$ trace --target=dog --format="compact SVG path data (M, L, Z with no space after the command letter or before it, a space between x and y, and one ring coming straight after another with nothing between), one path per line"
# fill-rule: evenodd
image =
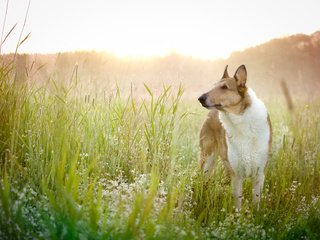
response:
M259 209L260 198L264 182L264 170L271 150L272 136L272 128L270 118L263 102L258 98L253 90L247 87L247 71L245 65L239 66L233 77L229 77L227 64L221 80L214 84L213 89L197 98L204 108L211 110L200 131L200 152L199 165L207 180L210 177L214 169L215 160L219 155L227 173L231 178L232 193L233 195L235 208L241 210L242 192L242 185L243 179L249 177L253 178L253 184L252 195L253 201Z

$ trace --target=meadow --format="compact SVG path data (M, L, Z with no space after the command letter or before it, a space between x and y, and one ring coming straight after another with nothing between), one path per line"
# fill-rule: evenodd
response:
M251 204L251 181L246 181L244 187L244 207L238 212L232 206L230 182L219 162L212 178L206 184L197 164L199 150L198 141L199 130L208 113L195 100L188 98L183 85L176 87L164 84L159 90L145 83L138 92L132 87L124 93L119 86L112 90L97 86L93 87L81 81L76 68L68 81L60 81L53 76L43 80L41 85L30 77L22 81L17 77L14 64L1 63L0 76L0 239L320 239L320 124L319 100L308 101L295 99L294 111L289 111L280 97L266 102L273 123L273 150L266 169L266 178L260 210L254 209Z

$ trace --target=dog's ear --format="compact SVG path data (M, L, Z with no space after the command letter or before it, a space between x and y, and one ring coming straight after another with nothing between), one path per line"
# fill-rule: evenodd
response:
M242 66L239 66L235 73L234 77L236 80L238 86L241 87L245 87L246 82L247 78L247 73L245 65L240 65Z
M228 65L226 65L222 78L222 79L227 78L229 78L228 70L226 69L228 69Z

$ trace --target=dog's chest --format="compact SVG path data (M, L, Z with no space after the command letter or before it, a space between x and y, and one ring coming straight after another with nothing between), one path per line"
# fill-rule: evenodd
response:
M220 115L220 119L226 131L226 137L228 149L228 159L234 171L244 177L250 176L257 173L258 169L263 170L267 161L268 151L269 131L269 127L267 121L267 114L265 109L265 114L260 112L255 116L255 110L241 116L233 116L222 114Z

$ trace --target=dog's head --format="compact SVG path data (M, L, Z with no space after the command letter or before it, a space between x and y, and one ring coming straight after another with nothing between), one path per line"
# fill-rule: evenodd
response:
M208 109L213 109L215 108L221 111L226 111L233 112L235 108L241 105L241 104L246 97L247 91L246 82L247 78L247 74L246 67L243 65L239 66L235 73L233 77L229 77L228 70L227 71L228 65L227 65L222 76L221 80L214 84L214 87L208 92L200 96L198 99L202 105L204 107Z

